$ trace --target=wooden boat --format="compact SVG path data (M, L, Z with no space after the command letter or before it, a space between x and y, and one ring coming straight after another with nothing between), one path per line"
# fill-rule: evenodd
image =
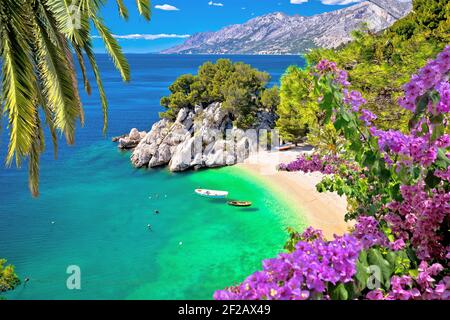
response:
M226 191L213 190L201 189L196 189L195 192L197 194L204 197L213 198L225 198L228 196L228 192Z
M294 144L285 144L287 145L283 145L276 148L277 151L287 151L296 147L295 146Z
M248 201L228 201L228 203L230 206L243 207L250 207L252 204L252 202Z

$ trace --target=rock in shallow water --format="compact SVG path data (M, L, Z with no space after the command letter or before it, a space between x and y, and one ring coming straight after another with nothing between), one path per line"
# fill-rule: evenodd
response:
M168 165L169 170L176 172L207 167L217 167L233 165L244 160L249 156L251 143L247 135L242 135L243 131L233 127L230 114L222 108L221 103L213 103L206 107L196 106L192 109L188 108L182 108L177 115L175 122L163 119L154 124L150 132L144 134L134 129L125 137L119 139L119 148L126 149L134 149L131 156L131 162L136 167L155 167ZM274 124L274 116L265 112L259 112L255 129L271 129Z
M140 132L135 128L133 128L128 135L124 135L119 137L116 137L111 140L114 142L118 142L118 147L125 150L134 149L146 135L146 131Z

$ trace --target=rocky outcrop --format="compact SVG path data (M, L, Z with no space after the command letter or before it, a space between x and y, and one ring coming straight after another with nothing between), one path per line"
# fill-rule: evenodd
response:
M153 125L151 131L144 135L135 129L125 138L119 139L119 147L131 145L137 141L138 135L140 138L131 155L131 162L136 168L147 167L156 167L166 165L173 172L206 167L217 167L233 165L246 159L255 147L256 141L256 131L247 132L234 128L230 114L221 107L221 103L214 103L205 108L198 106L194 108L184 108L180 110L175 121L163 119ZM273 113L265 111L260 111L253 129L272 129L276 119ZM250 132L255 132L253 136Z
M252 19L243 24L239 24L228 26L216 32L210 32L198 33L187 39L183 44L166 50L161 53L196 54L202 53L207 54L295 54L304 53L314 47L335 48L351 40L351 32L358 28L365 22L374 33L386 29L413 9L410 0L372 0L361 2L349 7L334 11L312 16L289 15L279 12L269 14Z
M114 142L118 142L118 148L121 149L126 150L133 149L138 146L138 145L142 139L146 136L146 132L140 132L135 128L133 128L130 132L129 134L116 137L111 140Z

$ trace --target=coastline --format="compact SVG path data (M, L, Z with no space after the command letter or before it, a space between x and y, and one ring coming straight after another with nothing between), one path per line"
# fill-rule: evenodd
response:
M322 177L321 173L309 173L276 171L276 167L279 163L294 161L302 151L300 150L293 150L285 152L260 152L256 157L251 157L243 163L236 165L240 168L264 181L269 187L279 194L283 196L285 201L294 208L299 219L307 222L307 225L322 230L326 238L331 239L335 233L337 235L342 235L351 227L351 223L346 223L344 219L347 203L345 197L341 197L335 193L319 193L315 187Z

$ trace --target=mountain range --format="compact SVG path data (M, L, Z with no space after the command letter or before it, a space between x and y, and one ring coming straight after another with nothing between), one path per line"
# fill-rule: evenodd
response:
M161 51L166 54L297 54L306 52L310 49L318 47L327 48L335 48L344 43L351 41L351 32L366 23L372 32L378 32L390 26L397 20L408 14L412 8L411 0L371 0L362 2L346 8L313 16L289 15L277 12L254 18L245 23L228 26L216 32L203 32L192 35L183 44Z

